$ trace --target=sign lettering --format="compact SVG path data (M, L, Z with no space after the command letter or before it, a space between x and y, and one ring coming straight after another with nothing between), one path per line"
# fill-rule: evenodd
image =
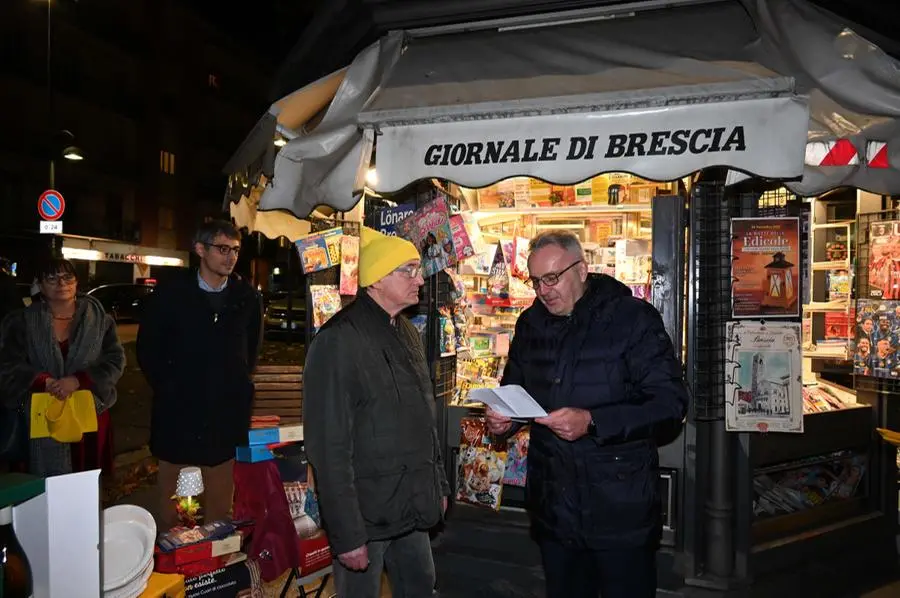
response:
M558 137L516 139L508 141L499 140L475 141L450 144L433 144L427 147L423 160L425 166L459 166L558 161L562 155L563 161L592 160L596 158L599 136L574 136L566 139L565 152L560 152L563 140ZM743 125L732 127L667 130L610 135L604 141L604 158L629 158L633 157L713 153L718 152L745 152L747 147Z

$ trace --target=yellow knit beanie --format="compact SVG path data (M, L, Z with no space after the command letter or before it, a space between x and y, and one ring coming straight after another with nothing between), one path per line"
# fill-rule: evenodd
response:
M382 279L399 267L408 262L420 259L420 254L416 247L409 241L399 237L385 235L376 230L364 226L361 231L361 237L358 273L359 286L368 287Z

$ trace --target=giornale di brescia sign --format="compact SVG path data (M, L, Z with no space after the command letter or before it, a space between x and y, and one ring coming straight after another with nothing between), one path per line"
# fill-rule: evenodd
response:
M558 184L575 184L603 172L629 172L651 180L672 180L710 166L725 166L769 178L794 178L802 175L808 127L808 108L801 98L783 97L620 111L519 117L382 127L378 139L378 192L394 192L417 180L437 177L468 187L482 187L512 176L530 176Z

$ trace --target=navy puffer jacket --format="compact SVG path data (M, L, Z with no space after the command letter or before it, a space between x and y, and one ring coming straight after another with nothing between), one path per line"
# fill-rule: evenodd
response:
M651 304L631 296L629 288L609 276L591 274L586 294L577 302L573 314L566 317L552 316L538 300L519 317L502 383L522 385L548 412L567 406L591 410L597 433L568 443L542 425L532 425L528 459L527 501L537 539L553 539L568 546L598 550L629 546L646 546L658 542L661 529L658 487L657 439L675 435L686 413L688 398L681 368L659 314Z

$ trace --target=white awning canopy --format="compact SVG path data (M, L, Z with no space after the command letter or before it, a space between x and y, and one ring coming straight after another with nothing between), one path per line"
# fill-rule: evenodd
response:
M579 96L583 109L558 110L569 101L549 99L546 108L533 115L473 119L471 105L458 120L436 119L421 111L423 123L393 121L370 112L361 116L377 130L377 181L369 183L378 192L396 192L416 180L432 177L449 180L465 187L482 187L513 176L529 176L557 184L573 185L604 172L629 172L650 180L672 180L711 166L724 166L767 178L788 179L802 176L808 114L805 100L792 94L792 80L764 79L731 84L715 84L602 95Z
M847 184L878 193L900 193L900 73L897 62L805 0L733 0L718 4L662 10L607 20L512 30L497 29L415 39L396 31L362 52L348 69L319 127L292 141L277 154L273 179L262 195L259 209L283 209L303 218L320 204L346 211L357 202L368 168L374 164L378 176L368 184L378 192L394 192L419 179L443 178L465 186L480 187L508 177L526 175L565 185L605 172L627 171L652 180L670 180L712 165L786 182L799 193L814 194ZM845 138L859 155L845 165L827 158L813 165L810 157L831 155L828 143ZM824 149L808 152L808 142L826 142ZM880 152L878 160L870 160L867 153Z

